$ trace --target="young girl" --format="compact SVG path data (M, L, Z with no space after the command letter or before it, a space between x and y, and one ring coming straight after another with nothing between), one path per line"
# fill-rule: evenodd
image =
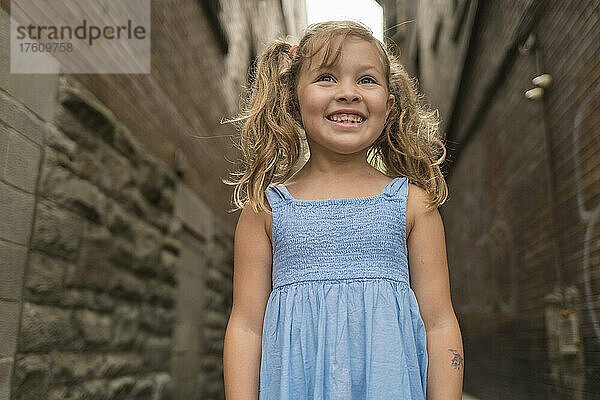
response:
M461 400L463 372L463 350L460 330L451 302L443 225L437 207L447 199L447 188L440 167L447 153L439 135L437 113L424 110L414 85L397 58L362 25L345 20L310 25L297 47L280 40L268 45L260 59L247 113L236 121L243 121L241 142L247 165L235 183L234 204L243 209L235 232L233 306L226 333L223 358L226 399L286 400L290 399ZM302 141L306 139L311 158L292 177L291 172L301 155Z

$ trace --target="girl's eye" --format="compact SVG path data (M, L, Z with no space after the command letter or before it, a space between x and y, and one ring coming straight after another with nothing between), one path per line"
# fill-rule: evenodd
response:
M359 83L377 83L373 78L369 77L364 77L359 80Z
M326 81L333 82L333 77L331 75L327 74L323 74L316 80L319 81ZM331 80L326 80L329 79Z

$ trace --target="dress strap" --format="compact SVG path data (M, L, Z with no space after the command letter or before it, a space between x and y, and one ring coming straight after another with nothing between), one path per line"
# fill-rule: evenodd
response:
M265 194L270 205L272 207L277 204L284 200L287 197L283 189L282 191L281 185L269 185L265 191Z
M388 197L399 198L406 198L408 191L408 185L409 181L407 177L396 177L387 185L383 191Z

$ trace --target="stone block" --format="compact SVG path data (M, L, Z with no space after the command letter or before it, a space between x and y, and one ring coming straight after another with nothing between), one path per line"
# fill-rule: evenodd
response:
M103 400L107 398L108 394L108 390L106 382L102 380L91 380L93 381L88 381L81 384L77 387L73 389L74 393L73 399Z
M94 132L95 136L100 138L107 143L112 145L117 121L112 111L101 103L84 85L68 76L62 76L60 80L59 93L59 101L63 107L75 115L83 124Z
M39 202L37 212L33 235L33 240L32 247L73 261L77 259L80 240L83 233L84 221L79 217L73 214L58 208L51 203L45 202Z
M141 355L136 352L123 352L119 353L107 353L103 364L98 371L99 376L106 378L138 373L145 368L144 365L144 361Z
M54 386L49 389L47 393L47 400L70 400L72 397L70 391L70 387L66 385L62 385L64 386Z
M140 323L143 328L157 334L169 334L171 333L175 323L175 313L174 309L159 307L145 303L141 305Z
M206 289L205 297L206 301L206 308L215 309L219 309L226 310L230 306L231 298L231 293L226 294L209 289Z
M211 328L225 328L228 320L228 316L221 312L216 312L212 310L209 310L205 313L204 318L205 326Z
M153 304L159 304L166 307L170 308L174 307L176 291L174 287L166 283L153 279L147 279L146 282L147 287L146 294L146 298Z
M88 310L78 310L74 312L74 321L85 342L89 346L102 345L107 343L111 340L112 322L112 317L109 315L104 315Z
M21 297L21 293L26 256L26 248L4 242L0 242L0 298L18 301Z
M129 186L135 185L134 178L137 172L126 158L108 146L102 145L96 155L99 163L102 167L101 169L94 171L97 175L93 181L102 183L102 186L110 196L117 198L121 197L121 193L123 189Z
M49 356L44 354L38 355L34 354L18 355L15 361L15 382L14 391L16 400L45 400L48 389L50 378L50 367Z
M171 235L175 235L175 231L179 231L181 226L181 222L175 219L171 223L169 230L170 235L167 235L163 238L163 249L172 253L177 256L179 256L181 252L181 242L182 241ZM176 227L173 225L177 225Z
M31 194L25 193L0 181L0 238L23 245L28 245L31 229L31 223L33 214L34 198Z
M146 157L139 170L139 183L142 193L149 203L170 214L173 209L173 190L175 186L175 181L165 169L155 162ZM171 188L171 193L167 192Z
M82 344L80 340L76 340L76 333L71 320L71 311L54 307L38 305L27 302L23 305L21 329L19 337L19 351L39 351L55 349L80 349Z
M55 151L67 157L72 163L77 157L78 147L76 142L72 140L68 137L60 130L53 125L49 124L46 145L51 148ZM49 151L46 149L46 153Z
M114 147L137 167L141 161L141 156L137 150L139 146L135 138L127 128L124 124L117 122L115 129L115 134L113 144Z
M26 278L25 279L25 286L29 292L28 299L33 298L38 298L41 296L44 301L55 300L59 299L62 293L64 279L66 268L66 263L64 259L55 258L39 252L33 251L30 256L30 260Z
M145 376L147 377L142 377L137 380L133 389L131 393L131 398L137 400L142 400L151 399L152 394L154 387L154 382L151 376Z
M55 123L60 130L81 147L91 152L96 151L100 143L94 132L75 116L74 116L72 112L63 106L58 106L55 118Z
M111 273L108 283L109 292L113 295L123 299L134 301L140 301L146 296L146 285L143 280L128 272L117 268L115 268Z
M46 146L45 151L44 159L42 165L42 171L49 170L55 166L60 166L68 169L72 171L76 171L76 160L65 154L50 147Z
M121 193L123 198L123 203L126 209L142 219L146 220L154 226L160 229L161 232L167 232L172 219L171 214L165 212L154 206L147 201L137 186L125 188Z
M71 308L83 308L96 309L96 305L95 296L94 292L90 290L68 288L63 291L60 301L60 305L64 307ZM69 270L75 268L71 265L69 265Z
M17 134L13 133L8 137L8 151L6 157L6 162L4 166L4 179L15 186L29 193L34 193L38 174L41 155L41 147Z
M98 188L88 181L79 178L66 168L58 166L48 166L46 163L42 171L42 177L40 187L40 194L45 197L92 221L97 222L101 222L106 206L106 196Z
M134 231L135 265L133 266L135 270L146 275L155 276L157 271L160 257L162 238L161 233L154 226L141 222L140 222L133 225Z
M167 373L161 373L154 376L154 382L155 382L152 396L152 400L164 400L171 399L172 389L172 385L171 376Z
M122 194L124 197L124 203L128 211L133 212L137 216L143 219L149 218L151 214L151 208L146 202L142 194L138 188L134 186L123 190Z
M107 400L117 400L128 399L130 394L135 386L136 380L132 377L120 377L109 382L108 387Z
M135 252L134 245L130 242L128 240L116 237L113 241L109 259L113 263L127 270L135 270L136 261L135 260Z
M117 202L107 199L107 205L105 219L106 226L115 234L123 237L131 241L133 241L135 237L135 231L134 227L135 223L135 219L128 214Z
M166 187L161 190L161 194L160 199L157 205L160 209L164 210L167 214L172 214L174 210L175 194L175 188Z
M13 357L15 353L16 348L18 324L19 310L19 303L10 301L0 300L0 357Z
M95 302L95 308L93 309L96 309L100 311L110 311L114 309L115 307L115 301L112 297L105 293L96 293L94 294Z
M105 381L101 380L93 380L74 384L56 386L52 387L48 392L47 400L76 400L80 399L93 400L105 400L107 396L107 386Z
M114 279L113 274L114 267L109 259L112 245L112 235L105 227L91 223L86 222L81 246L79 250L79 259L77 264L68 269L65 282L70 287L78 287L89 288L104 291L111 291L111 283Z
M104 364L104 355L100 353L68 352L53 352L50 354L51 360L51 371L53 384L62 383L69 383L78 382L84 380L88 380L100 376L99 372Z
M170 251L165 250L164 249L160 252L159 265L158 263L159 274L160 278L169 283L173 285L177 285L177 269L179 261L179 257L174 254Z
M81 289L65 289L60 300L61 306L72 308L85 308L98 311L108 312L113 310L115 302L110 296L104 293L98 293L91 290Z
M101 173L98 172L102 170L103 166L100 162L96 154L97 150L91 151L80 146L78 146L79 149L76 155L73 171L81 178L88 181L102 189L106 190L107 182L103 181L103 177ZM98 146L99 149L102 146Z
M129 305L120 305L115 310L113 319L114 321L114 327L113 344L118 347L127 346L131 345L138 331L139 325L139 319L140 315L139 308Z
M232 291L232 281L223 274L219 269L215 268L210 268L205 271L206 275L205 283L207 287L218 292L223 293L228 293Z

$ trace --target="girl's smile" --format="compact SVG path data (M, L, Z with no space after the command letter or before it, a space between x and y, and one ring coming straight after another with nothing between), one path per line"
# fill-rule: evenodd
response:
M360 112L348 109L342 109L344 110L339 110L332 113L325 117L333 124L338 127L342 129L356 129L360 128L366 119Z

